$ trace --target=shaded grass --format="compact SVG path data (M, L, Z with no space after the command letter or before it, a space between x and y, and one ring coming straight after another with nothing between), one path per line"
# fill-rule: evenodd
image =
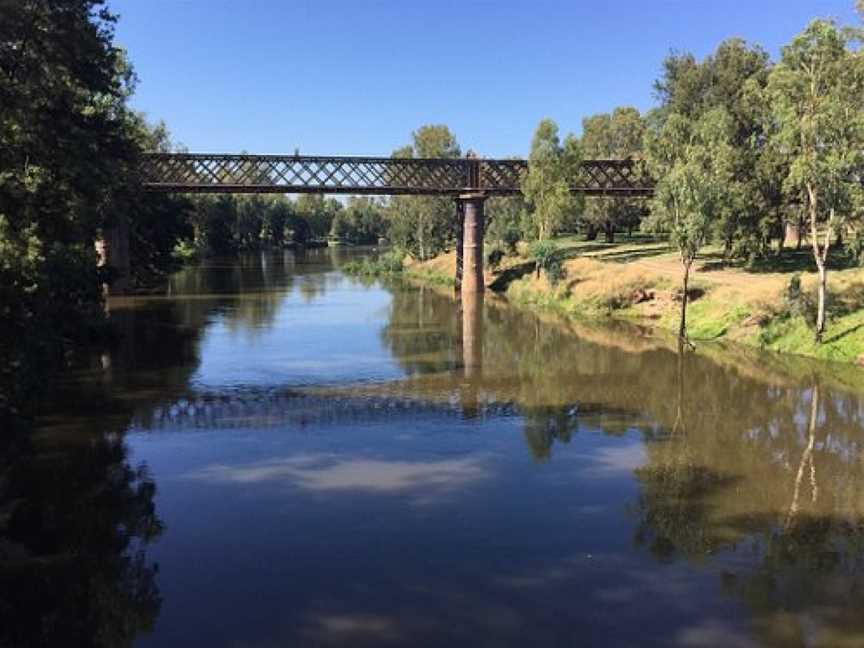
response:
M803 354L825 360L841 362L855 362L864 352L864 308L829 320L827 333L821 345L815 342L813 330L801 316L776 318L766 323L752 341L765 348L780 352Z

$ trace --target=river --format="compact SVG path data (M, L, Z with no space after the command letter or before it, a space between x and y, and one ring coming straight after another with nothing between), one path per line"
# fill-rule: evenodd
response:
M863 646L864 633L864 394L846 385L843 370L828 365L706 345L681 356L671 344L634 327L563 324L519 310L492 296L459 304L441 290L349 278L337 268L357 251L341 248L256 255L189 268L174 276L165 294L111 301L111 316L122 336L86 369L68 374L42 408L38 433L9 445L0 472L0 645L201 646L716 646Z

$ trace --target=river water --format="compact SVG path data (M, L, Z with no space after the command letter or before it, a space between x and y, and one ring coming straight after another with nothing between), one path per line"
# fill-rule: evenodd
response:
M775 646L863 646L864 638L864 396L848 385L850 369L707 345L688 355L637 328L549 322L490 297L458 303L442 290L355 280L338 272L350 249L257 255L188 269L175 276L166 294L111 302L111 315L124 335L87 370L70 374L45 403L37 434L10 446L0 473L0 645L201 646Z

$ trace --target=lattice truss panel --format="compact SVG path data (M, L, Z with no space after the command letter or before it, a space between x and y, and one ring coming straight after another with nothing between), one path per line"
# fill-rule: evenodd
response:
M174 154L154 153L145 155L141 170L143 183L148 190L182 192L242 192L375 194L384 195L413 194L453 194L479 190L492 194L512 194L520 192L520 180L529 165L525 160L428 159L288 156ZM583 162L580 177L571 189L575 192L594 194L649 194L653 185L638 163L628 160L590 160Z
M290 193L313 192L359 194L446 193L457 192L467 185L467 168L463 160L335 157L168 154L149 154L145 159L142 171L143 181L148 188L181 191L251 191Z

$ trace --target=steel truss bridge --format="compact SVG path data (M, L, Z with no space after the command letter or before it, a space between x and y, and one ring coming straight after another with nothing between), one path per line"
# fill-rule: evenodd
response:
M310 193L388 195L451 195L480 194L484 196L513 195L521 192L520 181L529 168L526 160L466 158L414 158L276 155L165 153L149 153L144 156L141 171L143 185L148 191L188 193ZM583 161L577 178L571 187L572 193L628 197L651 196L654 184L640 161L629 159L594 159Z

